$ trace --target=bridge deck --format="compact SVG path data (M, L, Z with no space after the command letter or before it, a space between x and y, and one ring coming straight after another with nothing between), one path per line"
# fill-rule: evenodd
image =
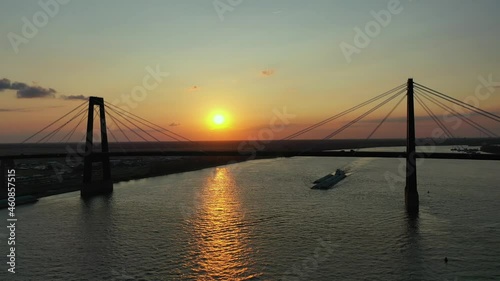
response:
M154 156L230 156L255 157L353 157L384 158L395 158L406 157L406 152L374 152L364 151L360 152L340 151L325 151L321 152L313 151L258 151L253 154L249 151L240 152L238 151L131 151L127 152L112 152L106 153L96 152L92 155L97 159L106 154L110 157L125 157ZM454 153L425 153L421 152L416 154L416 158L443 159L483 160L500 160L500 154L476 154ZM1 159L28 159L78 157L83 157L83 155L72 155L65 153L51 153L48 154L14 155L0 156Z

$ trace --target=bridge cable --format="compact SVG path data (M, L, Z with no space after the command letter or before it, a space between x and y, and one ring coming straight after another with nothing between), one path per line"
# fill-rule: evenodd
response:
M310 126L292 134L282 139L283 140L289 140L296 137L308 132L323 125L341 117L360 108L384 97L406 86L406 84L403 84L399 86L380 95L362 103L349 109L337 114L317 123Z
M415 95L415 99L429 115L434 121L444 132L449 138L455 138L454 136L439 119L425 103L421 100L419 96Z
M402 89L397 93L383 101L377 105L348 123L330 134L323 138L323 140L331 139L333 137L337 135L354 124L361 120L381 107L394 99L398 96L407 91L405 90L407 89Z
M106 128L107 132L109 132L111 136L114 140L117 145L119 146L122 151L123 152L127 151L126 150L118 140L111 129L110 129L108 125L106 123Z
M122 129L117 123L113 116L111 115L107 109L106 110L105 109L106 113L109 117L110 117L113 122L118 128L122 134L127 140L129 143L133 143L132 142L125 133Z
M135 134L146 142L150 142L148 140L139 134L134 130L127 125L120 121L121 120L115 119L115 121L117 121L124 126L130 131ZM111 116L112 116L112 115L108 113L110 112L107 113Z
M123 115L116 111L111 108L108 108L112 111L118 114L119 115L128 122L130 123L149 136L155 140L160 144L163 144L163 142L157 139L157 138L150 134L146 131L141 128L136 124L129 120L127 116L123 116ZM137 135L137 133L125 124L121 122L120 123L125 126L129 129L129 130L133 132ZM161 152L165 152L164 148L163 147L159 147L159 148ZM144 142L151 143L150 141L144 138L141 138L146 141ZM113 119L116 125L118 126L115 121L120 121L114 118ZM109 111L108 114L112 117L111 113ZM126 150L122 147L121 147L124 152ZM126 136L123 131L122 130L122 134L123 134ZM122 129L119 126L120 130ZM158 132L156 129L155 132Z
M458 100L454 98L437 91L417 83L414 83L418 86L417 87L435 96L439 97L455 104L484 116L495 121L500 122L500 116L494 114L476 107L464 102Z
M79 141L82 142L86 143L87 139L87 130L85 129L83 133L82 139ZM98 116L98 111L94 108L93 112L94 112L93 116L93 120L96 120L97 114Z
M68 143L72 136L76 130L80 125L82 123L86 116L87 115L83 114L82 117L74 128L70 131L62 138L60 142L61 142L65 140L67 141L64 143Z
M112 108L108 108L111 110L124 118L124 119L129 118L145 126L154 130L154 131L164 135L179 142L183 142L180 139L168 134L163 131L157 129L157 128L153 127L146 123L145 123L138 119L141 117L133 118L137 115L134 115L118 107L114 106L116 108L117 108L123 112L120 112ZM199 145L197 143L171 131L163 128L158 125L157 125L146 120L141 118L143 120L158 127L182 138L193 144ZM159 143L163 143L161 141L157 139L150 135L152 137L158 141ZM125 116L125 112L133 116ZM139 126L135 125L136 127L140 129L144 132Z
M77 110L82 106L88 102L89 101L86 101L84 102L69 112L67 113L63 116L56 120L39 131L29 137L20 143L24 143L26 142L43 131L51 126L65 117L73 112Z
M401 103L405 98L406 96L404 95L392 109L381 121L376 127L370 134L367 138L368 139L370 139L376 132L381 126L390 116Z
M443 131L447 136L450 139L456 139L456 138L446 127L433 112L420 98L420 97L416 95L414 96L417 101L424 109L429 115ZM461 145L457 145L460 150L462 150L465 148Z
M130 123L136 127L144 133L146 134L155 140L159 143L161 143L162 142L155 137L140 127L125 116L116 111L111 108L110 109L110 110L116 113L122 117L122 118Z
M461 107L476 113L485 117L491 119L495 121L500 122L500 120L498 120L494 117L499 117L495 115L486 111L480 109L466 103L462 102L459 101L453 98L424 86L417 86L417 90L418 89L434 96L445 100ZM459 145L459 149L463 150L463 147Z
M136 127L144 133L146 134L155 140L160 144L162 144L162 142L158 139L140 127L125 116L116 111L111 108L109 109L111 110L119 115L128 122L135 126ZM163 152L163 148L161 146L160 150ZM148 140L147 142L149 142Z
M51 132L47 135L35 143L39 143L46 139L45 143L47 142L55 135L64 127L75 119L79 117L80 117L80 115L84 114L87 109L85 108L83 108L74 116L68 121L56 129Z
M179 142L183 142L183 140L178 139L181 138L187 141L194 146L195 149L200 152L205 153L200 147L199 142L194 141L174 132L160 126L142 118L138 116L111 104L107 103L117 109L117 110L110 107L108 108L111 110L124 118L124 119L129 118L147 127L152 129L156 132L162 134ZM164 132L164 130L174 135L180 138L177 138ZM161 129L160 130L149 125L143 122L151 124ZM138 126L134 124L138 128L142 130L143 132L147 133ZM132 116L125 116L125 113L130 115ZM157 141L162 144L158 139ZM163 148L160 149L163 151ZM149 135L155 139L154 137ZM144 122L140 121L143 120Z
M179 140L179 139L169 135L165 133L160 131L157 129L150 126L146 124L145 124L139 120L133 119L132 117L126 116L123 114L112 108L108 108L117 114L119 115L126 120L129 120L125 118L130 118L135 121L139 122L139 123L148 127L156 131L157 132L161 133L175 140L180 142L182 140ZM138 127L138 126L134 124L134 125Z
M134 142L131 141L130 138L129 138L118 124L107 108L105 108L105 110L106 114L110 117L114 124L119 130L123 136L127 139L128 143L132 144L133 148L136 149L137 149L137 147ZM121 143L120 141L119 144L119 145L123 152L127 151L127 149L125 149ZM111 131L109 127L108 126L108 131Z
M404 99L405 99L406 95L403 95L401 99L395 105L390 111L381 121L375 128L368 136L365 140L369 140L377 131L382 125L390 116L401 103ZM355 149L355 152L357 152L362 148L360 147L359 147Z
M452 114L468 124L472 127L488 136L489 137L499 137L499 136L490 130L464 115L458 112L452 108L441 102L427 93L419 89L416 89L416 92L423 97L429 101L440 107L442 109Z
M84 144L87 140L87 130L85 130L83 134L82 139L81 138L80 142L84 142ZM96 120L97 114L98 113L96 109L94 107L94 120Z
M187 141L195 143L191 140L183 136L165 128L158 125L138 116L130 112L120 108L119 107L107 102L105 102L107 105L119 110L123 113L125 113L131 115L130 119L131 118L132 118L138 122L140 122L136 119L139 119L145 122L157 127L164 131L166 131L178 137ZM177 139L157 129L156 130L159 132L164 133L162 134L169 136L170 138ZM141 124L142 124L151 128L152 129L154 129L154 128L141 122Z
M283 140L289 140L304 134L310 131L341 117L356 110L376 101L386 96L391 94L396 91L403 89L401 88L406 88L407 84L405 83L388 91L377 96L362 103L344 111L340 113L334 115L317 123L310 126L292 134L282 139Z
M87 133L86 129L83 134L82 139L81 138L80 142L86 142ZM93 111L94 113L93 120L96 120L97 114L98 116L98 112L94 107Z
M494 120L496 121L500 121L500 116L494 114L490 112L486 111L474 106L449 96L430 88L417 83L416 82L416 86L430 94L435 95L433 96L439 97L457 105L477 113Z
M161 145L163 144L162 141L161 141L143 129L129 119L127 118L129 117L125 116L119 112L118 112L112 109L114 108L108 108L112 111L116 113L122 117L122 118L136 127L144 133L146 134L155 140ZM164 148L163 147L159 147L159 148L161 152L165 152ZM180 140L176 139L176 140L180 142ZM150 142L146 140L146 142L150 143ZM158 132L158 130L154 130L157 132ZM129 130L131 130L130 127Z

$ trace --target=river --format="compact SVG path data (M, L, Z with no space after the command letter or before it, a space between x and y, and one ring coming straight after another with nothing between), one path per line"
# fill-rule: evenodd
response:
M7 242L2 242L3 269L0 280L500 280L500 161L442 160L423 159L418 168L418 181L421 205L418 219L408 218L404 206L404 183L396 181L402 167L400 159L294 157L252 161L196 171L115 184L113 195L84 200L76 192L43 198L35 204L16 207L16 274L7 273ZM338 168L346 168L350 175L335 188L330 190L310 190L311 182ZM7 241L7 230L0 231L0 239ZM7 210L0 210L0 218L7 218Z

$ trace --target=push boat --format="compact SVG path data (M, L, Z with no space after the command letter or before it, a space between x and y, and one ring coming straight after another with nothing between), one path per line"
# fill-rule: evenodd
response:
M319 179L314 182L316 184L310 189L327 189L331 188L336 184L338 183L346 177L346 172L340 169L337 169L334 175L330 174L329 174Z

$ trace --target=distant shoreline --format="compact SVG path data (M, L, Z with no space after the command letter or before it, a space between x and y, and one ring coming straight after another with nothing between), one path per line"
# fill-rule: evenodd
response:
M110 151L189 151L241 151L242 156L251 155L253 151L316 151L342 149L355 149L364 148L383 147L406 146L406 139L335 139L333 140L274 140L266 141L252 140L230 141L205 141L183 142L162 142L158 143L136 142L110 142L109 147ZM82 149L82 143L70 143L66 144L56 143L30 143L22 144L0 143L0 158L13 155L26 155L52 153L60 153L67 154L76 153ZM418 138L417 143L442 146L463 145L476 146L500 144L500 138L466 138L444 139ZM93 145L98 152L100 146L98 143Z

